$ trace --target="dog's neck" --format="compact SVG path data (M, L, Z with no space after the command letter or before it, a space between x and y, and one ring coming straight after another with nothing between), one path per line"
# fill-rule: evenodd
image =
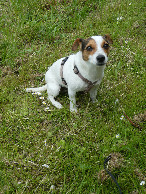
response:
M82 75L88 79L93 82L99 80L103 78L104 74L105 65L103 66L99 66L91 64L88 62L83 60L82 56L82 52L80 50L79 52L74 55L76 55L75 60L75 64L78 68L79 71Z

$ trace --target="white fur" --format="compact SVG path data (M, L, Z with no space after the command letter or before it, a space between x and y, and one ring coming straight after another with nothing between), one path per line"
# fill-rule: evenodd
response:
M97 81L97 82L94 87L90 90L90 96L93 102L96 102L97 89L102 80L102 79L104 75L104 69L106 65L108 58L104 50L101 46L103 40L102 36L92 36L92 37L95 41L97 45L97 50L94 54L89 56L89 60L88 61L84 61L82 57L82 51L77 52L76 54L70 55L63 68L63 76L67 83L67 86L63 85L60 75L60 73L61 63L64 58L58 60L50 67L49 68L45 75L45 77L46 85L42 87L36 88L27 88L26 91L29 92L31 91L34 92L47 90L48 94L48 100L50 100L54 106L60 109L62 105L54 99L59 94L61 86L63 87L67 87L68 89L68 93L70 101L70 111L75 112L77 112L76 103L76 97L75 99L76 92L80 91L84 91L86 89L87 85L79 76L75 74L73 70L75 63L78 68L80 73L87 79L93 82ZM98 66L98 63L96 57L99 55L104 55L105 57L105 64L101 66Z

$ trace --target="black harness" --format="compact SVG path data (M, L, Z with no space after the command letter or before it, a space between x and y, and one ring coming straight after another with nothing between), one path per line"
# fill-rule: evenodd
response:
M63 75L63 67L65 63L68 59L70 57L66 57L66 58L62 60L61 65L60 74L62 81L63 84L66 85L67 85L67 83L64 78Z

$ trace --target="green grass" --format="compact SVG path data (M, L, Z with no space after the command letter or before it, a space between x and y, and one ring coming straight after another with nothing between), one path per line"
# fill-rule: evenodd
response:
M145 36L144 26L145 22L144 1L128 0L115 0L89 1L79 0L73 1L55 0L51 1L43 0L35 0L33 1L23 0L8 1L2 0L0 4L1 15L0 24L1 31L0 36L0 75L1 77L0 104L1 111L0 115L1 125L0 136L1 147L0 154L0 193L98 193L118 193L118 189L115 183L109 178L102 182L98 178L103 166L104 161L107 156L112 153L120 153L123 161L120 167L111 169L119 184L123 192L128 194L135 191L138 193L145 193L145 187L140 185L140 182L144 180L145 160L145 133L144 129L145 113L145 91L144 87L145 79L145 44L144 40ZM72 53L71 48L74 41L77 37L85 38L99 34L103 35L110 33L114 42L110 55L108 64L105 71L105 76L98 92L98 104L92 104L89 100L89 95L81 93L77 94L77 102L80 106L76 115L69 112L69 101L67 93L62 94L57 98L65 107L61 110L54 108L47 100L47 93L43 93L47 105L43 105L39 97L25 92L25 88L31 86L39 86L43 84L44 74L52 63L58 59ZM119 118L125 113L134 122L142 127L136 129L125 116L123 120ZM47 106L51 107L49 111L43 111ZM136 115L140 116L138 120L134 120ZM53 184L55 189L49 190ZM120 138L115 138L118 133Z

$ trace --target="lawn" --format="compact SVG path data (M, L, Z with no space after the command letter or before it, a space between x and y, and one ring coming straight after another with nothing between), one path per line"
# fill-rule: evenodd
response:
M137 194L146 192L144 183L145 179L145 123L146 119L145 102L145 29L145 23L144 0L139 1L133 0L93 0L89 1L81 0L58 0L36 0L32 1L24 0L1 0L0 5L0 92L0 142L1 147L0 152L0 193L81 193L94 194L119 193L118 187L104 169L104 161L111 154L111 159L107 167L109 171L113 174L119 185L123 193ZM72 54L71 48L73 43L76 38L86 38L98 34L102 35L106 34L110 34L114 43L111 48L108 64L105 70L105 75L98 92L98 103L92 104L87 93L77 93L78 114L70 113L68 95L66 91L62 92L57 99L63 104L64 108L59 110L52 106L48 100L46 91L39 95L24 92L26 87L40 86L44 84L44 75L50 65L60 58Z

